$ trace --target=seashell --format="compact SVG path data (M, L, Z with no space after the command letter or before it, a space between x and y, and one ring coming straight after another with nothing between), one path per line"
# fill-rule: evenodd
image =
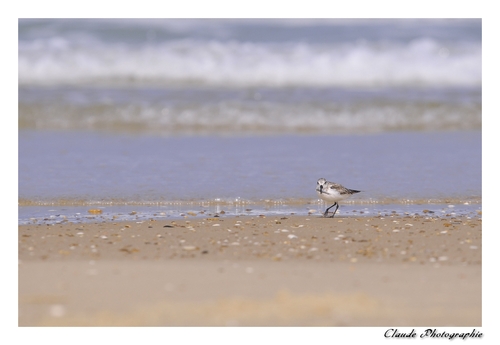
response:
M102 209L90 209L89 208L88 213L93 214L101 214L103 213Z

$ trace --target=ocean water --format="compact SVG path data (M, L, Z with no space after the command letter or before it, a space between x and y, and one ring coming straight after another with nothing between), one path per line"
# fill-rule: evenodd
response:
M229 214L319 214L327 205L319 201L314 189L320 176L362 191L339 208L340 215L381 214L392 212L481 215L481 149L482 65L481 20L231 20L19 19L19 102L19 223L77 221L147 217L175 217L194 214L204 215L225 212ZM88 208L102 208L102 216L88 215Z

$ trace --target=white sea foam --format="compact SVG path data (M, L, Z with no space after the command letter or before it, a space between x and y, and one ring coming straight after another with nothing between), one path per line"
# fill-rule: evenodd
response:
M42 84L61 84L112 83L129 84L138 83L223 85L242 86L440 86L479 86L481 82L481 44L472 42L460 42L449 45L432 39L422 38L406 42L346 42L335 44L313 44L301 42L268 43L264 42L208 41L184 39L155 44L131 45L116 43L110 44L93 39L82 39L75 41L60 36L19 43L19 85Z
M369 103L365 105L311 104L260 103L248 104L241 102L222 102L214 104L200 105L195 104L181 107L152 104L138 105L102 105L78 106L63 104L44 105L37 103L31 105L19 104L19 127L44 130L102 130L151 134L175 135L184 134L223 134L238 135L243 134L310 133L328 134L337 133L367 133L408 130L438 130L481 129L481 104L461 105L441 103L423 102L416 104L399 104L394 102L385 104Z

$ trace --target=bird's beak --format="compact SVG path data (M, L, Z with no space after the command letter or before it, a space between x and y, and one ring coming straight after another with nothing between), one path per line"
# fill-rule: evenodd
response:
M320 185L319 189L320 188L319 192L320 190L320 194L324 192L322 191L323 189L323 185Z

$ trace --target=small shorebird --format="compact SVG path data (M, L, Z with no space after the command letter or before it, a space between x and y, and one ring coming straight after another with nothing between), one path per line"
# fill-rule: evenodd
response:
M325 178L320 178L317 182L316 190L320 198L328 202L335 202L331 206L327 208L324 214L324 217L327 217L328 212L334 205L336 208L331 217L332 219L336 212L339 207L338 202L347 198L356 193L358 193L361 191L346 188L342 185L331 182L328 182Z

